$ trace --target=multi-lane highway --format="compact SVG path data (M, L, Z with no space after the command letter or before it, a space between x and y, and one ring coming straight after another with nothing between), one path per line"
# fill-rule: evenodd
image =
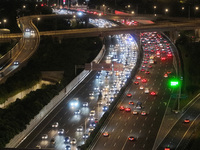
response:
M83 144L85 140L83 136L87 136L94 129L97 122L113 101L115 97L123 86L125 85L126 81L135 65L137 60L137 47L135 42L133 38L129 35L121 36L120 34L115 36L107 38L109 45L107 45L107 52L105 56L101 62L103 64L111 64L109 63L118 64L122 64L124 68L120 68L117 72L114 68L109 71L92 71L88 77L57 107L55 109L19 146L19 148L34 148L38 147L45 148L52 148L60 150L63 149L70 149L74 149L78 146ZM52 127L53 122L58 122L58 127ZM69 141L64 141L67 136L71 137ZM64 133L59 133L59 129L64 129ZM55 143L51 141L55 139ZM91 110L95 110L92 113Z
M39 44L39 37L40 39L39 33L33 24L31 19L27 17L28 18L23 18L19 21L21 26L20 26L23 32L23 38L20 39L18 44L16 45L14 50L11 51L11 59L9 64L3 68L2 69L0 72L1 75L0 80L2 82L12 73L14 73L18 67L31 57L32 55L36 50Z
M150 150L152 149L163 117L168 103L169 98L171 93L167 86L167 77L164 77L164 75L170 76L170 72L174 72L172 63L173 58L171 55L171 47L169 42L165 39L160 34L155 32L156 33L143 33L141 40L143 46L144 53L144 57L142 65L138 73L132 83L128 86L126 91L121 98L122 102L118 106L111 115L107 124L105 124L101 131L102 133L97 139L90 149L99 150L108 150L112 149L119 150L127 150L131 149L142 150L140 149ZM120 109L123 105L124 108L130 108L131 111ZM104 137L103 133L108 131L109 136ZM130 136L134 137L134 140L129 139ZM136 107L140 104L142 108ZM153 91L157 94L153 95L152 91ZM133 96L127 95L129 93ZM147 79L147 83L145 80L142 79ZM154 60L154 63L151 61ZM149 73L147 71L148 69Z

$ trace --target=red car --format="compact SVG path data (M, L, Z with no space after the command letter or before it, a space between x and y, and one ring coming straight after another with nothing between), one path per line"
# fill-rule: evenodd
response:
M142 83L146 83L147 81L147 79L142 79L141 81Z
M108 137L109 135L109 133L108 132L104 132L103 135L104 137Z
M148 71L146 71L145 74L150 74L150 72Z
M126 96L130 98L131 96L132 98L132 94L131 93L127 93L127 95Z
M129 105L134 105L134 102L133 101L129 101Z
M161 57L162 62L163 61L166 60L166 57Z
M135 81L134 84L137 85L140 83L137 81Z
M137 76L136 79L139 80L141 79L141 76Z
M150 95L155 96L157 95L156 92L152 91L150 94Z
M141 72L144 72L145 70L146 69L141 69Z
M120 111L123 111L125 109L124 106L120 106Z
M132 136L129 136L128 139L130 141L134 141L136 139Z
M130 112L132 110L128 107L126 108L125 109L126 112Z
M148 68L152 68L152 65L149 65Z
M189 119L185 119L184 122L185 123L189 123L191 121Z
M166 74L165 72L164 77L167 78L168 76L167 72Z

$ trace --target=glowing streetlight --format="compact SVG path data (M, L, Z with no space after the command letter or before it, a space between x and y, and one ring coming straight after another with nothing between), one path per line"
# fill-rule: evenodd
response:
M134 14L136 12L132 11L131 14Z
M198 5L197 7L196 5L195 10L198 11L199 9Z
M183 10L186 8L182 7L182 11Z
M130 5L128 5L128 8L130 8Z
M23 5L23 9L27 8L25 7L27 6Z

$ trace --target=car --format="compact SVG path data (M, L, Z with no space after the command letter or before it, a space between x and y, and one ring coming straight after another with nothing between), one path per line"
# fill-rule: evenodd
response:
M83 130L83 126L79 126L77 129L77 132L82 132Z
M94 122L97 123L98 123L99 119L98 121L98 118L95 118Z
M185 123L189 123L191 121L189 119L185 119L184 122Z
M58 132L59 136L60 135L64 134L64 129L59 129Z
M167 71L168 76L170 73L171 75L171 71Z
M132 98L132 94L131 93L127 93L126 96L130 98L131 96Z
M161 57L162 62L163 61L166 60L166 57Z
M146 80L145 78L141 80L142 83L146 83L147 82L147 78Z
M103 106L102 109L103 111L107 111L108 110L108 106Z
M91 127L96 127L96 123L94 122L92 122L88 125Z
M163 149L165 150L170 150L170 147L168 146Z
M89 96L94 96L94 91L90 92L89 91Z
M78 98L74 98L70 103L71 107L74 107L72 108L77 107L78 107L79 103Z
M125 110L124 106L120 106L119 110L120 108L120 112L121 111Z
M137 81L135 81L134 84L137 85L140 83Z
M81 111L82 110L77 110L73 113L76 115L80 115Z
M14 61L13 65L14 64L15 65L19 65L19 61Z
M41 147L42 146L38 145L37 144L36 149L41 149Z
M59 124L58 122L54 122L52 125L53 128L57 128Z
M99 105L102 105L103 104L102 100L100 100L96 103Z
M89 116L95 116L95 110L91 110Z
M126 108L125 109L126 112L130 112L131 110L132 109L128 107Z
M129 101L129 105L134 105L134 102L133 101Z
M152 91L150 94L150 95L155 96L158 94L156 92Z
M65 150L71 150L71 146L70 145L66 145Z
M86 139L90 136L86 133L83 134L83 139Z
M139 89L144 89L144 86L140 86Z
M152 59L150 59L149 62L150 64L154 64L154 60Z
M167 72L166 74L165 72L164 77L167 78L168 76Z
M74 138L73 138L70 143L73 145L75 145L77 142L78 141Z
M145 71L145 74L150 74L150 72L149 71Z
M141 76L136 76L136 79L139 80L141 79Z
M103 135L104 137L108 137L109 135L109 133L108 132L104 132Z
M132 136L129 136L128 139L130 141L134 141L136 139Z
M42 137L43 141L44 140L48 139L48 135L47 134L43 134Z
M88 102L83 102L83 107L88 107Z
M144 111L142 111L141 114L142 116L146 116L148 114Z
M89 132L92 132L94 129L95 128L91 126L90 128L89 126Z
M146 70L142 68L141 71L142 72L144 72Z
M149 88L145 88L144 91L145 94L148 94L149 92Z
M152 65L150 65L147 67L151 69L152 67Z
M66 144L70 144L71 139L70 141L71 138L68 136L67 135L64 139L64 143Z
M133 110L132 114L135 115L137 115L139 113L135 110Z
M54 145L56 142L55 143L55 138L52 138L50 141L50 143Z

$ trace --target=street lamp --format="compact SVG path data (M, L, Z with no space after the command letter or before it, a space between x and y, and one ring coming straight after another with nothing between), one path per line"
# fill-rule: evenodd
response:
M195 16L196 18L196 13L199 9L199 7L197 5L195 8Z
M103 4L103 14L105 14L105 4Z
M165 10L165 16L167 14L169 10L168 9L167 7Z
M134 14L136 12L132 11L131 14Z
M5 25L7 21L7 19L5 19L3 20L4 24L4 29L5 27Z
M38 21L40 21L40 18L38 16L37 21L37 27L38 25Z
M23 9L27 8L25 7L27 6L23 5Z

